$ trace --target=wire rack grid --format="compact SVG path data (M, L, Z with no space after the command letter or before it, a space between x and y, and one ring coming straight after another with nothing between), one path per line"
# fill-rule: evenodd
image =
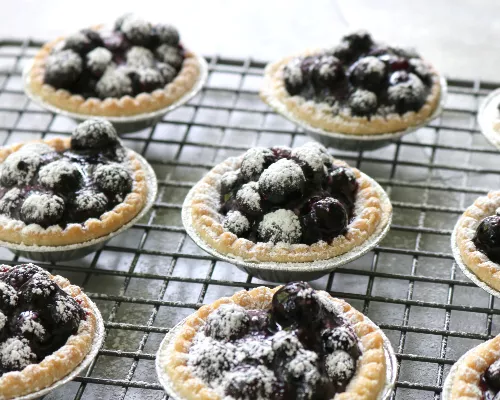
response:
M204 253L186 235L180 219L181 204L190 187L214 165L255 145L299 145L308 140L299 129L273 112L258 99L258 91L265 63L250 59L239 60L208 56L210 78L201 93L188 104L169 114L154 127L124 137L125 144L145 156L155 169L159 182L159 194L152 211L130 230L115 238L102 250L79 260L57 264L40 264L52 272L62 274L85 289L104 315L107 337L99 354L84 375L48 395L45 399L167 399L154 374L155 353L163 336L178 322L203 304L237 291L271 283L260 281ZM312 283L315 288L327 290L334 295L345 299L366 314L384 330L396 350L399 363L397 384L392 399L439 399L443 380L452 364L467 350L500 332L500 303L466 279L454 263L449 243L451 231L458 216L476 197L500 186L500 170L497 153L479 133L476 123L477 104L495 87L493 83L450 79L447 103L443 115L431 124L380 150L361 152L344 152L331 149L332 153L374 177L390 194L394 208L393 228L380 246L360 259ZM73 121L45 111L29 101L23 93L21 71L41 44L34 41L0 40L0 141L3 145L24 140L69 134L75 125ZM0 249L0 262L11 264L22 261L5 249Z

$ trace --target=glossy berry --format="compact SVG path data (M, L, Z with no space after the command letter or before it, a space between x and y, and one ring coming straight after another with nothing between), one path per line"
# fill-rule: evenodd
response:
M357 189L358 185L356 177L350 168L341 166L330 170L326 179L327 190L333 194L340 193L347 197L347 198L352 199Z
M64 160L58 160L43 166L39 171L39 182L46 187L55 191L68 193L75 189L79 186L82 179L82 176L80 171L76 165Z
M224 340L235 339L242 336L247 332L249 325L249 315L243 307L233 304L222 304L213 312L208 316L205 327L205 334L217 340Z
M31 224L37 224L44 228L58 224L61 220L63 216L65 208L64 200L59 196L46 193L31 193L24 201L21 207L20 214L20 219L28 225Z
M127 169L119 164L112 163L112 164L99 165L94 172L93 178L98 188L105 193L112 195L122 196L132 190L132 179Z
M52 299L59 290L58 285L44 273L37 273L32 276L30 280L23 284L19 289L19 303L21 307L33 306L36 310L45 307Z
M82 71L83 65L82 58L75 52L71 50L63 50L52 54L47 58L45 66L44 82L56 88L63 88L68 89L77 81Z
M318 221L315 215L310 213L307 213L301 217L302 237L301 243L310 245L320 241L323 237Z
M486 372L484 376L485 382L486 382L488 386L496 391L500 391L500 360L498 360L491 365L490 365Z
M482 220L477 229L474 239L474 244L494 262L500 263L500 216L496 215L492 215Z
M369 90L377 92L384 83L386 75L386 64L377 58L372 56L368 56L360 59L351 66L348 72L351 83L356 86Z
M274 294L272 301L272 310L273 316L277 323L285 328L297 324L305 326L316 321L319 315L320 308L313 290L306 282L292 282L285 285Z
M30 263L31 264L21 264L14 267L7 272L0 275L0 279L17 290L27 282L33 275L38 274L49 274L45 270L35 265Z
M119 142L118 136L116 130L110 122L103 119L89 119L79 124L73 131L71 141L71 148L75 150L95 150L118 144Z
M339 81L343 80L345 76L344 71L341 65L339 60L333 56L323 56L314 65L311 71L311 77L314 84L317 89L328 88L334 87Z
M10 328L13 335L27 339L31 345L32 348L37 347L35 343L46 341L50 334L43 325L43 321L38 311L28 310L27 311L23 311L16 315L11 321L11 326Z
M348 223L348 214L343 204L338 200L332 197L328 197L315 203L312 207L311 213L315 215L324 238L332 239L334 237L344 232Z
M306 179L315 183L320 183L324 179L325 173L324 157L320 149L312 146L303 146L296 148L292 151L291 158L293 160L302 168L304 175Z
M291 198L300 197L302 194L306 183L303 171L297 163L291 160L281 159L267 168L262 174L259 179L259 191L262 197L263 198L275 204L279 204Z

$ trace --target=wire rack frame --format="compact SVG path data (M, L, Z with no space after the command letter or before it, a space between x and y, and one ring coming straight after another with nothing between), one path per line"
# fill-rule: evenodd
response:
M159 194L152 211L129 231L110 242L104 249L81 260L57 264L39 264L51 271L62 274L83 287L100 308L105 319L107 338L99 354L83 376L45 397L53 399L144 399L167 399L154 375L154 357L159 342L174 324L200 306L224 295L266 284L202 252L187 237L179 218L182 201L189 188L210 168L226 157L240 153L251 146L276 144L297 145L307 140L302 131L277 116L258 100L258 88L265 63L251 59L235 59L208 56L209 80L201 93L188 104L173 112L152 128L124 137L125 143L146 157L156 170L159 180ZM342 152L332 149L332 153L376 178L390 194L394 207L394 219L390 234L373 252L312 284L348 301L366 314L384 330L395 347L399 364L397 385L392 399L438 399L444 379L450 367L467 349L499 333L500 309L494 299L465 278L454 263L449 244L452 227L457 217L474 198L500 186L500 169L495 162L497 153L479 133L475 118L479 101L498 85L490 82L449 79L449 98L442 117L420 130L381 150L366 152ZM0 40L0 140L2 144L54 135L68 135L75 123L37 107L25 97L22 90L21 71L41 43L30 40ZM0 262L12 264L22 260L1 249Z

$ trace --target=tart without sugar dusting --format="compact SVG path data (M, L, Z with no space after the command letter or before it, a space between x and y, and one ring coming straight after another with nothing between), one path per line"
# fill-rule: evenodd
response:
M297 119L303 121L309 125L326 131L357 135L376 134L403 131L409 127L423 123L438 108L441 92L440 77L431 65L420 57L414 50L388 46L374 41L368 33L363 31L344 36L338 46L331 49L309 50L295 56L290 56L266 66L264 83L261 92L262 99L276 109L278 104Z
M169 106L191 90L200 77L200 65L195 55L181 45L179 34L175 27L167 24L154 24L132 15L125 15L117 20L113 29L109 30L100 27L82 30L72 35L49 42L36 54L30 73L30 89L45 101L61 109L86 115L105 116L129 116L151 112Z
M297 148L279 147L268 148L258 147L248 150L242 157L229 159L213 169L195 187L187 206L191 208L192 222L198 234L217 251L247 260L285 262L308 262L327 259L343 254L362 244L380 227L386 225L390 219L392 211L391 205L381 201L382 190L363 174L329 155L326 149L318 143L311 142Z
M451 244L457 246L464 264L476 275L490 286L500 291L500 191L492 191L486 196L479 197L464 213L459 219L456 226L456 244Z
M106 235L118 229L137 215L146 203L148 190L145 168L133 152L123 147L113 126L107 121L95 119L85 121L76 127L71 138L53 138L37 142L21 143L0 149L0 240L27 245L56 246L81 243Z
M24 264L13 267L0 264L0 399L10 399L32 393L47 387L66 376L79 365L89 352L94 339L97 324L96 317L89 299L77 286L71 285L68 280L60 276L53 276L38 266L31 264Z
M161 366L168 376L176 393L183 399L274 400L345 400L349 399L364 400L377 399L385 387L386 367L383 337L379 328L344 301L330 297L326 292L314 290L305 282L293 282L275 289L261 287L248 291L242 291L229 298L222 298L210 305L202 307L182 324L166 351L165 364Z

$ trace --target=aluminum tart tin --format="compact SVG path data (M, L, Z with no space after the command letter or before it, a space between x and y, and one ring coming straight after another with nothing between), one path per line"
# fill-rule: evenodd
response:
M500 292L492 287L482 280L471 270L467 267L462 258L458 247L456 242L456 238L458 226L458 223L454 229L452 233L451 240L451 246L453 255L457 264L463 273L468 278L479 287L488 293L496 297L500 298Z
M165 336L161 343L156 355L156 359L155 363L157 376L160 383L168 395L171 400L185 400L176 393L169 376L162 367L168 363L168 355L173 344L173 339L178 333L181 327L184 323L186 319L184 319L172 328ZM395 385L397 374L397 360L392 346L389 340L383 332L381 331L384 343L384 349L386 360L386 379L385 386L378 398L378 400L387 400L392 393Z
M480 105L477 118L480 129L482 133L491 144L498 149L500 149L500 113L498 106L500 103L500 89L496 89L488 95ZM495 125L499 125L496 131Z
M196 231L193 225L190 205L196 186L187 195L182 208L182 221L187 233L196 244L202 249L211 255L220 260L233 264L239 269L258 278L268 281L275 282L288 282L301 280L306 281L314 280L331 272L337 268L354 260L359 258L374 248L386 235L389 231L392 219L392 211L385 224L381 223L377 227L375 231L364 243L348 252L333 258L329 259L312 262L298 262L294 263L274 262L261 262L248 260L219 252L207 244L199 235ZM391 204L388 195L377 182L363 173L361 173L364 178L368 180L379 193L384 209Z
M447 93L447 83L444 77L440 76L441 93L439 103L433 114L420 124L408 127L406 130L396 132L365 135L349 134L337 132L332 132L317 128L298 118L286 109L285 105L276 99L272 99L269 104L278 113L304 130L306 134L326 146L348 151L357 151L374 150L391 144L405 135L415 131L427 125L433 120L440 116L444 109Z
M157 192L157 179L154 170L142 156L129 149L127 149L135 155L144 168L146 175L148 190L146 203L139 213L131 220L117 230L106 235L86 242L62 246L42 246L18 244L4 241L0 241L0 247L6 248L18 256L44 262L55 262L64 261L82 258L91 253L102 249L111 238L118 235L131 227L141 219L152 207L156 198Z
M100 118L105 119L112 123L119 134L123 134L135 132L145 129L159 122L166 114L183 105L193 98L201 89L205 83L208 75L208 67L204 58L196 54L196 58L200 66L200 73L197 81L193 87L174 103L164 108L148 113L139 114L132 116L103 116L89 115L71 112L59 108L45 101L39 96L33 93L30 88L30 71L33 63L29 63L23 72L23 80L24 90L27 96L35 103L41 107L49 111L72 119L79 123L91 118Z
M73 371L60 380L45 388L40 390L20 397L16 397L15 400L32 400L41 398L56 389L72 380L85 370L96 356L103 343L105 335L105 331L103 319L100 312L95 304L90 300L91 307L96 317L96 329L93 342L90 350L86 357L82 361Z

